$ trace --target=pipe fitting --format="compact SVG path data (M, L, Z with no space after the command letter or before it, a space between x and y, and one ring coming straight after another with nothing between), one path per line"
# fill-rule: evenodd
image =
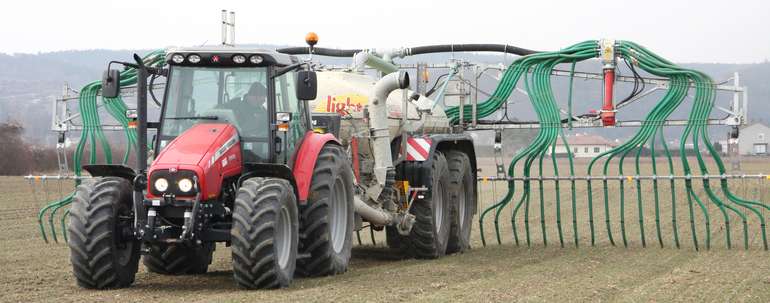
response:
M395 220L394 216L384 210L375 208L367 204L357 197L354 197L354 208L356 213L366 220L373 224L378 225L386 226L392 224Z
M375 225L382 226L395 226L399 234L406 236L410 233L415 221L415 216L408 213L394 213L388 212L380 208L373 207L367 204L357 197L354 197L354 209L357 214L367 221Z
M379 57L372 53L367 51L356 53L353 59L354 63L353 62L354 67L353 68L358 71L362 70L364 66L369 66L383 73L388 74L398 71L398 67L389 60L384 59Z

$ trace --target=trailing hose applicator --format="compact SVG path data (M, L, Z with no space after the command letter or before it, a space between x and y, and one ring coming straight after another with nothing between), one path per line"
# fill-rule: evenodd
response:
M600 41L600 50L603 67L603 77L604 87L603 102L600 114L603 126L615 126L615 115L617 111L615 107L613 99L616 62L615 59L615 40L611 39L604 39Z

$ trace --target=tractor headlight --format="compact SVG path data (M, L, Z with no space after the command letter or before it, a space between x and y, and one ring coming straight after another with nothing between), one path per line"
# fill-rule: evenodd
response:
M259 55L252 55L251 57L250 55L249 61L253 64L259 64L263 62L263 57Z
M173 54L171 58L172 61L177 64L181 64L184 60L184 56L180 54Z
M165 192L168 188L168 184L169 186L168 180L164 178L159 178L155 180L154 185L155 189L160 192Z
M232 58L233 62L237 64L241 64L245 62L246 61L246 57L242 55L234 55Z
M187 58L190 63L196 64L200 62L201 61L201 57L199 55L195 54L192 54L187 57L189 58Z
M187 178L184 178L178 181L178 186L179 190L185 193L187 193L191 191L193 187L193 181Z

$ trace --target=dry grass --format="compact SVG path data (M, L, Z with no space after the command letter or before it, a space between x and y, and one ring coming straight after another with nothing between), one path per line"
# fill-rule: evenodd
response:
M595 186L594 210L597 242L595 248L589 245L585 184L578 185L577 218L581 247L575 249L572 230L572 212L568 181L561 184L561 200L562 226L565 248L560 248L555 216L556 211L553 182L544 186L544 216L548 245L544 247L540 223L540 201L536 187L530 202L530 218L531 247L524 246L524 224L521 215L516 219L522 246L512 244L510 207L500 217L503 245L495 244L491 219L486 222L488 246L482 248L476 228L473 235L474 249L467 253L430 261L404 259L398 254L383 247L384 235L376 233L377 246L370 245L368 229L361 232L364 245L354 247L354 256L349 272L339 276L296 280L291 288L274 291L248 291L237 288L232 280L228 248L220 245L207 275L174 277L149 274L141 267L134 287L121 290L93 291L76 288L70 270L66 245L42 243L36 225L36 214L45 194L38 191L38 201L34 201L27 182L18 177L0 177L0 224L0 263L3 269L0 275L0 301L18 302L37 301L299 301L341 302L382 301L477 301L481 302L520 301L770 301L770 254L762 250L756 218L748 220L751 245L749 250L742 250L742 230L736 215L731 215L733 249L726 250L724 222L717 207L712 204L708 206L712 227L712 250L696 252L693 248L686 200L679 184L677 204L681 250L673 247L670 199L661 199L661 232L665 247L659 248L655 227L652 193L643 185L645 236L648 248L641 248L635 188L626 188L626 231L629 248L623 248L620 233L617 184L610 188L611 226L617 246L612 246L607 239L600 183ZM735 182L735 188L740 194L753 198L770 198L767 183ZM489 204L504 193L501 185L482 184L481 202ZM769 172L770 164L759 162L744 164L746 171ZM696 217L699 241L705 236L701 217ZM493 171L486 160L483 174ZM579 163L579 173L585 171L585 163ZM667 189L661 189L661 197L668 195Z

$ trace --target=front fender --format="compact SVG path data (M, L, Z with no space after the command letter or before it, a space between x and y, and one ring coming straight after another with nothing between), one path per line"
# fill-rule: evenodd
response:
M322 148L328 143L340 145L339 141L331 134L320 134L308 131L302 140L299 148L294 156L294 165L292 169L297 188L299 202L302 204L306 203L314 169L317 158Z
M244 173L238 178L238 187L240 187L244 181L252 177L272 177L284 179L289 181L293 187L295 196L298 196L297 185L291 168L283 164L263 163L244 163Z
M124 165L110 164L92 164L90 165L83 165L82 168L84 170L94 177L107 177L111 176L120 177L128 180L132 183L137 173L130 167Z

